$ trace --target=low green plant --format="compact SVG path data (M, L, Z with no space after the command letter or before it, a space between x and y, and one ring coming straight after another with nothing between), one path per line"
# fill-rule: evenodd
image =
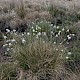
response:
M2 63L2 65L0 62L0 80L10 80L8 79L13 80L17 80L17 69L15 64L13 63L4 63L6 64Z
M52 6L48 6L48 10L51 15L52 15L51 22L58 25L64 26L68 25L72 25L74 22L78 22L79 16L79 15L76 11L74 12L70 12L67 8L61 7L59 7L51 5ZM59 20L59 21L58 22L58 20Z

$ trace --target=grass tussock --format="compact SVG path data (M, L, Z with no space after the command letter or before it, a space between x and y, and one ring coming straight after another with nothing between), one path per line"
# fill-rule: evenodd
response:
M44 2L40 0L38 1L30 0L32 1L26 0L0 0L0 80L80 80L80 11L78 3L73 0L63 1L64 0L47 1L45 0Z

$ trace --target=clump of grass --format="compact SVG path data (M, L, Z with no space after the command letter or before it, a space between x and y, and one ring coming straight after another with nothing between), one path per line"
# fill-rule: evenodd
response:
M17 80L17 68L15 64L13 63L4 63L6 64L2 63L2 65L0 62L0 79L3 80L9 80L7 79L14 80L12 79Z
M52 27L50 23L45 20L41 21L43 20L37 20L30 25L31 26L29 31L33 34L37 35L39 33L43 34L44 32L44 35L50 36L50 34Z
M16 50L12 52L14 53L12 54L15 59L18 63L17 63L21 70L21 73L24 73L24 71L31 71L33 73L38 75L38 76L40 75L42 70L43 70L43 73L47 74L48 74L48 71L50 71L50 73L54 73L56 71L57 74L60 75L57 70L61 70L59 69L64 68L64 66L63 68L64 64L66 49L65 50L64 46L60 45L56 46L58 45L54 45L48 42L44 41L41 39L36 39L38 40L33 39L33 41L32 41L26 45L26 43L24 44L19 44L15 45L13 50ZM53 76L55 75L50 74ZM65 74L67 74L66 72ZM45 72L46 70L46 73Z
M4 38L7 45L7 50L7 51L5 55L8 54L13 57L14 61L12 62L15 62L20 72L19 75L19 80L24 79L27 74L27 72L31 71L32 72L31 74L32 76L36 76L38 80L42 78L43 79L47 78L48 80L49 78L58 80L59 79L66 79L68 80L75 77L72 77L72 74L76 76L75 72L74 74L71 72L74 72L70 69L69 65L70 66L72 65L68 64L69 66L66 66L65 67L65 63L69 62L71 59L73 62L73 54L74 50L72 53L71 47L69 53L67 49L64 45L63 47L64 44L58 44L51 42L51 39L50 41L46 39L43 38L45 37L40 37L43 33L41 32L46 32L47 34L47 31L45 29L47 25L51 31L50 27L51 27L50 23L47 23L43 21L40 24L39 22L37 23L33 23L31 27L32 31L31 32L17 33L16 30L9 32L11 31L7 29L6 35L6 39L4 35ZM71 32L65 28L63 28L63 29L58 26L56 26L56 27L52 25L56 31L58 31L62 30L62 31L64 35L66 31L70 32L70 34L73 34L74 30ZM37 33L36 32L34 37L33 35L35 29L36 31L36 24L37 24ZM6 46L4 43L3 47L5 47ZM38 34L38 37L35 36ZM75 60L77 58L76 56ZM65 77L62 76L65 75ZM42 76L45 75L44 77ZM47 36L46 34L45 36ZM71 50L71 54L70 52ZM10 40L7 40L8 39ZM75 71L75 68L74 69Z
M55 6L52 5L48 7L48 10L51 15L52 15L51 22L54 24L61 25L61 26L65 25L63 26L68 25L72 25L74 21L75 22L78 22L79 16L77 12L76 11L72 12L70 12L67 8Z
M22 19L25 17L26 13L25 4L24 6L24 1L22 1L20 0L20 4L18 5L17 6L15 10L19 17Z
M0 78L3 80L18 80L23 80L23 79L27 80L29 76L30 79L28 80L79 80L79 79L76 74L80 74L79 69L80 71L80 63L79 65L80 59L80 48L79 50L80 39L79 35L80 28L73 25L79 20L80 14L75 11L70 13L67 8L60 7L51 5L48 10L48 11L44 8L40 6L36 5L36 6L29 4L25 4L24 1L22 1L20 0L16 5L14 1L9 2L4 2L4 5L0 7L0 30L3 31L3 30L7 31L3 35L1 31L0 33L0 42L2 49L6 49L5 50L3 54L5 54L2 56L11 57L12 61L11 63L8 63L9 61L4 62L0 63ZM17 74L18 70L20 73ZM11 29L9 30L8 28L10 27ZM28 25L26 22L28 22L29 21ZM22 32L22 31L26 31L27 32ZM3 45L2 42L2 41L4 41ZM9 5L6 4L8 3Z
M21 73L23 73L25 73L25 71L30 71L34 74L31 75L35 74L38 79L39 80L39 79L43 79L48 78L48 79L51 78L51 80L54 79L58 80L59 79L65 79L69 80L73 74L72 72L68 71L65 69L65 65L66 55L67 51L64 46L60 45L54 45L48 42L41 40L43 39L37 39L36 42L34 38L33 41L32 41L26 45L25 44L23 45L19 44L15 45L14 50L15 50L13 54L13 56L17 62L17 63L21 70ZM22 74L21 74L22 78L23 78L24 74L23 77ZM64 77L61 75L65 75ZM41 76L46 75L43 77ZM74 74L75 76L77 75L75 74Z

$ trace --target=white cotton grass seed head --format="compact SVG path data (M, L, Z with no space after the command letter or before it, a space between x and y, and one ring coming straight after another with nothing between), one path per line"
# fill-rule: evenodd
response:
M36 25L36 29L40 28L38 27L40 26Z
M72 37L68 37L68 40L72 39L70 38Z
M70 37L70 35L67 35L67 37Z
M10 46L12 46L12 43L7 44Z
M38 27L38 29L41 29L41 27Z
M68 40L72 39L71 38L71 36L69 35L67 35Z
M6 40L6 42L10 42L12 40Z
M11 49L7 48L7 52L8 51Z
M56 25L54 25L54 28L56 28Z
M64 50L61 50L62 53Z
M66 41L66 39L63 40Z
M56 42L53 43L56 44Z
M26 32L24 32L24 35L26 35Z
M6 42L9 42L9 40L6 40Z
M29 31L28 33L27 31L27 35L30 35Z
M16 42L16 40L14 39L12 39L11 42Z
M24 36L24 33L22 33L22 36Z
M58 34L59 36L61 33L61 31L59 31Z
M5 40L6 38L7 40L7 36L3 36Z
M18 64L16 60L14 63L16 66Z
M62 28L62 32L63 31L66 29Z
M58 29L59 29L59 26L55 27Z
M36 35L40 36L41 34L41 32L40 32Z
M35 24L33 21L32 24Z
M44 33L42 34L46 36L46 32L42 32Z
M55 50L58 51L58 49Z
M34 28L33 31L34 32L35 32Z
M70 55L73 53L69 52L66 54Z
M72 36L75 36L75 34L72 34Z
M55 37L58 37L58 35L57 33Z
M53 26L53 24L50 25Z
M10 32L10 30L8 29L5 30L8 32Z
M8 45L8 44L4 44L3 47L9 46Z
M14 30L13 28L13 32L16 32L15 28Z
M32 34L35 35L35 33Z
M65 32L69 32L69 28L68 30Z
M55 32L51 31L51 35L52 34Z
M62 32L60 31L59 31L60 33Z
M69 59L69 57L67 56L64 58Z
M32 26L31 28L33 29L35 27Z
M25 43L26 41L23 37L22 39L22 43Z
M5 52L5 56L6 55L9 53Z
M12 50L13 50L13 48L9 48Z

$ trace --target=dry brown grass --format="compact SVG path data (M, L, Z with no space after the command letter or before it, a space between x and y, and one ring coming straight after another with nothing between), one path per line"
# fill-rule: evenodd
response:
M3 15L4 17L4 15L8 16L7 15L9 16L10 15L13 17L19 17L17 18L22 17L24 18L28 21L34 21L36 18L45 19L47 20L51 18L50 15L47 10L45 10L47 6L52 4L57 6L58 7L68 8L70 13L74 11L78 12L79 10L79 8L80 4L79 6L80 1L78 0L66 1L68 0L43 0L45 1L41 0L29 0L31 1L27 0L15 0L17 1L13 0L3 0L5 1L1 0L0 3L0 7L1 13L4 13ZM8 13L8 12L9 10L11 12ZM7 13L6 15L5 13L6 12L7 12Z
M66 60L65 59L65 55L64 55L66 51L64 48L66 48L62 45L55 45L51 44L48 42L46 41L45 43L43 40L39 41L37 40L35 40L25 45L22 45L21 40L17 45L13 46L16 47L13 49L17 52L15 54L14 52L13 58L15 59L15 63L17 62L17 68L19 68L20 73L18 74L19 76L18 80L23 80L24 77L27 77L27 80L39 80L47 78L46 80L80 80L80 72L77 73L77 71L74 72L69 69L65 69L68 67L65 67ZM51 15L46 9L47 6L50 5L55 5L55 8L57 5L58 10L60 7L67 8L68 8L69 13L78 12L80 7L80 0L74 0L70 1L66 0L0 0L0 22L1 20L4 25L3 21L4 22L9 23L9 26L13 29L20 28L18 27L23 25L22 24L28 23L28 24L34 21L38 18L41 20L45 20L50 21L51 17ZM79 27L80 23L78 23L75 25ZM6 25L2 26L0 26L1 27L5 27ZM63 50L64 49L63 53L61 50ZM28 68L28 70L24 69L27 68ZM19 41L18 37L17 40ZM9 75L6 74L8 77ZM2 74L2 73L0 74L1 76ZM80 31L79 34L80 36ZM1 42L0 44L2 44ZM11 67L13 67L12 65ZM3 73L5 74L5 72Z

